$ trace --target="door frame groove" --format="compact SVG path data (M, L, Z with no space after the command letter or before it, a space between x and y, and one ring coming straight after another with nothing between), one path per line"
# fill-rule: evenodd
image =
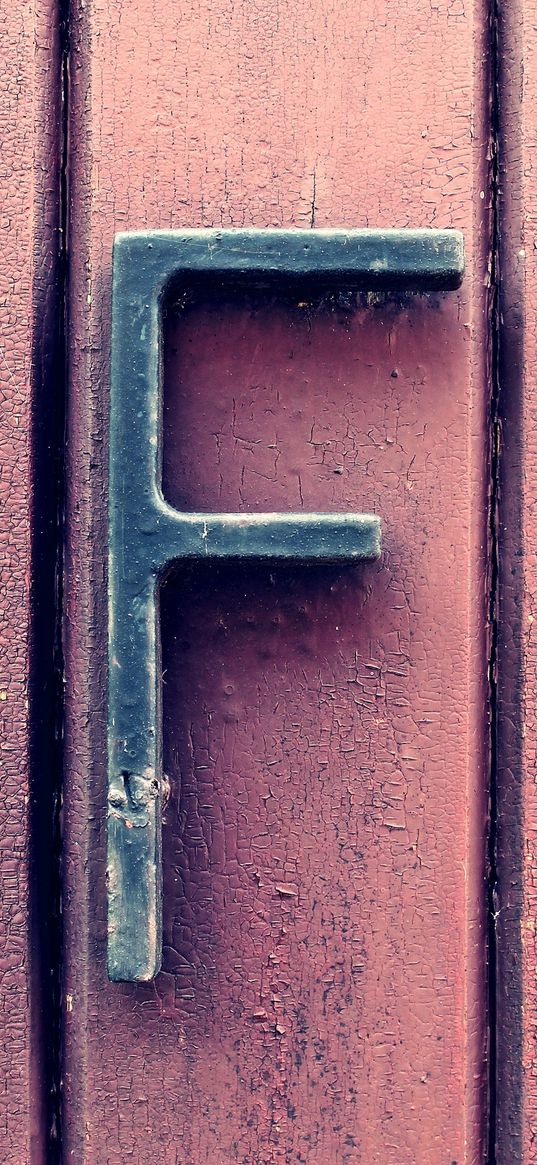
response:
M523 395L524 295L518 250L522 236L521 125L522 92L514 62L523 62L521 0L490 0L490 189L492 193L492 247L490 251L490 382L493 391L490 406L490 608L489 696L490 700L490 794L488 899L489 985L489 1139L487 1165L522 1165L524 1158L523 1127L523 957L522 945L524 836L523 693L522 623L524 580L522 552L523 508Z
M488 283L488 380L490 388L489 439L489 523L487 565L489 585L488 608L488 661L489 751L489 811L487 867L487 947L488 969L487 994L487 1074L488 1088L486 1165L497 1165L497 1034L498 1012L497 985L497 933L496 929L498 890L497 848L498 786L498 685L500 514L500 458L501 454L500 387L500 244L501 232L499 195L500 131L499 0L490 0L489 23L489 139L488 170L490 206L490 241Z
M61 828L63 773L63 656L62 639L65 446L67 386L66 330L67 326L68 249L67 244L68 187L69 0L58 0L56 11L53 90L54 94L54 156L50 158L50 186L46 191L49 207L53 205L54 234L49 253L49 267L44 281L40 269L36 274L45 287L34 321L32 360L32 417L31 612L28 695L30 774L29 833L30 859L29 911L31 934L30 1003L33 1037L32 1061L35 1109L41 1114L35 1124L39 1141L32 1151L47 1165L60 1165L62 1158L61 1135L61 1070L62 1012L61 989L62 937Z

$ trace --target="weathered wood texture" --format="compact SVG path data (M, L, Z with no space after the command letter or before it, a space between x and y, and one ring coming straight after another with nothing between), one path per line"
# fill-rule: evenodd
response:
M36 451L43 444L32 431L33 411L46 410L40 427L47 431L47 418L54 407L46 381L56 329L59 100L57 14L50 0L15 1L0 11L0 139L0 395L1 421L0 490L2 514L0 528L0 973L0 1161L14 1165L38 1165L43 1161L45 1134L41 1000L34 913L29 891L30 763L31 746L29 720L34 600L30 587L33 547L44 548L39 534L32 540L32 514L43 509L36 501L36 489L48 492L43 476L46 464L36 465ZM40 780L49 782L49 756L40 756ZM48 693L40 692L41 710L48 705ZM54 611L46 613L49 629L54 624Z
M416 0L396 6L323 0L259 4L208 0L168 5L96 2L76 10L72 38L70 395L66 775L65 1160L90 1165L233 1165L293 1162L360 1165L470 1165L482 1160L486 986L484 912L487 740L486 644L487 185L483 58L487 31L483 4ZM465 231L469 271L462 290L437 299L284 304L175 304L166 322L165 488L172 503L189 508L366 510L383 519L386 551L381 565L356 570L215 569L170 577L162 599L165 761L171 787L164 842L164 971L151 986L109 984L106 977L105 790L106 688L105 481L112 237L116 229L218 226L446 226Z
M500 1165L537 1162L537 791L535 776L537 760L537 635L535 617L537 594L536 548L537 544L537 393L535 371L537 364L537 161L535 130L537 119L537 34L534 5L524 0L499 6L500 77L499 82L500 146L501 299L499 392L501 489L499 500L500 591L498 654L499 736L498 743L498 850L497 854L498 1034L497 1072L498 1158Z

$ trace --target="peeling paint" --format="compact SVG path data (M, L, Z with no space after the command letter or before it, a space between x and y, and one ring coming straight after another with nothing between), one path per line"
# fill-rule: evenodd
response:
M69 864L67 989L77 991L75 1019L65 1038L65 1160L123 1165L142 1156L147 1165L319 1165L477 1165L482 1161L484 932L482 912L485 745L483 523L485 508L486 382L483 355L484 154L489 137L481 61L486 44L483 8L465 0L465 14L452 15L447 2L378 7L353 3L234 3L194 0L175 22L167 9L123 1L116 9L99 1L74 17L73 182L81 193L72 230L72 407L69 446L78 491L70 504L73 524L69 626L67 859ZM104 870L104 585L102 560L88 562L87 545L103 545L109 247L116 229L310 225L315 170L315 225L454 226L466 232L469 278L452 302L360 302L357 308L226 310L224 323L188 305L165 322L165 492L171 504L198 512L299 509L351 509L381 514L387 548L380 567L333 569L321 586L317 569L205 567L167 577L162 590L164 767L172 787L164 829L164 969L152 985L108 984L105 971ZM297 886L297 897L280 896L274 886ZM384 828L395 812L406 828Z

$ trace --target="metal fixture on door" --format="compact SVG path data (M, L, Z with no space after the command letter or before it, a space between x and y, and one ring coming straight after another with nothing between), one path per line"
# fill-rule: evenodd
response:
M464 267L463 235L454 230L290 230L202 230L187 232L136 232L117 235L114 248L110 449L109 621L108 972L112 980L148 981L159 971L161 955L161 831L160 692L158 658L158 583L164 569L175 561L217 558L358 562L378 558L381 547L380 518L371 514L341 513L198 514L177 512L164 499L161 488L161 305L172 280L184 285L208 277L228 288L257 286L341 288L359 290L452 290L461 284Z

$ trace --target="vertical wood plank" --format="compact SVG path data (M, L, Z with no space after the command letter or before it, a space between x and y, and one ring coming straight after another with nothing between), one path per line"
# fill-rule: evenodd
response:
M39 1165L47 1159L52 1131L48 1125L49 1055L44 1043L48 1020L50 968L41 964L37 903L31 884L31 806L34 790L31 781L32 750L40 750L38 776L41 789L53 781L50 728L54 599L51 568L55 534L49 475L58 470L48 446L57 385L48 378L57 356L60 132L59 7L51 0L14 1L0 12L0 138L0 394L1 422L0 489L2 513L0 528L0 1018L0 1160L18 1165ZM37 655L47 650L49 678L36 667ZM41 627L36 625L37 602L34 568L41 599ZM33 725L47 725L34 736ZM48 821L41 822L48 838ZM47 977L44 993L40 977Z
M498 8L499 75L501 296L499 371L500 479L498 522L500 561L500 589L498 649L498 821L496 921L497 933L497 1111L498 1115L497 1158L499 1165L537 1162L537 789L535 775L537 760L536 679L537 671L537 634L535 626L537 518L536 512L537 398L535 375L537 356L537 162L535 131L537 112L537 40L534 4L524 0Z
M488 212L487 10L481 2L385 3L202 0L165 6L130 0L114 7L97 0L75 10L72 33L69 504L66 619L67 685L65 1059L65 1161L118 1164L128 1158L169 1165L318 1164L444 1165L481 1162L485 1116L485 842L488 764L486 600ZM247 629L253 623L267 639L273 634L247 580L234 613L233 580L223 579L221 610L207 581L170 586L164 610L169 667L168 746L173 781L165 874L168 947L163 975L150 987L109 985L105 971L106 463L111 247L116 229L218 226L443 226L464 230L469 271L460 295L387 317L366 303L348 325L353 374L324 362L336 322L308 340L307 317L293 325L308 374L302 415L289 412L286 326L274 308L275 380L259 380L292 438L274 476L270 416L243 389L236 420L226 414L228 393L210 394L216 364L172 367L181 329L169 340L171 430L177 434L186 415L194 494L206 452L209 508L221 490L231 506L262 509L267 495L289 509L306 489L306 505L373 510L383 516L389 549L380 574L326 606L322 597L306 608L308 661L300 659L298 583L287 580L298 608L277 610L284 632L269 668ZM295 782L272 813L263 806L265 776L252 735L269 727L289 741ZM269 972L277 905L266 888L272 871L300 874L300 909L292 915L293 877L272 879L283 889L285 966ZM333 611L342 615L332 635L337 715L315 687L313 658L326 652ZM230 311L231 335L257 337L256 372L267 378L270 359L255 310L242 319ZM339 816L366 854L367 876L355 856L344 869L331 822ZM230 388L240 367L219 335L206 345ZM214 648L228 612L237 620L242 656ZM313 889L322 882L324 853L335 906L317 922ZM196 418L178 390L185 368L202 391ZM350 982L350 934L363 950L368 972ZM287 1026L268 1016L265 995L289 997ZM237 438L253 446L266 424L259 460L234 461ZM322 798L313 767L328 763L337 804ZM354 647L364 706L358 711L348 692ZM222 433L224 469L220 483L207 433ZM264 694L251 703L243 678L262 669ZM226 717L219 668L242 711ZM328 447L333 433L337 453L355 461L359 471L346 475ZM199 670L182 659L191 637L200 648ZM319 409L326 462L310 437ZM170 480L177 480L184 447L168 465ZM274 855L243 856L271 844ZM302 720L312 740L308 750L299 732ZM326 957L326 999L318 979ZM400 818L405 793L412 825ZM268 605L271 583L257 581Z

